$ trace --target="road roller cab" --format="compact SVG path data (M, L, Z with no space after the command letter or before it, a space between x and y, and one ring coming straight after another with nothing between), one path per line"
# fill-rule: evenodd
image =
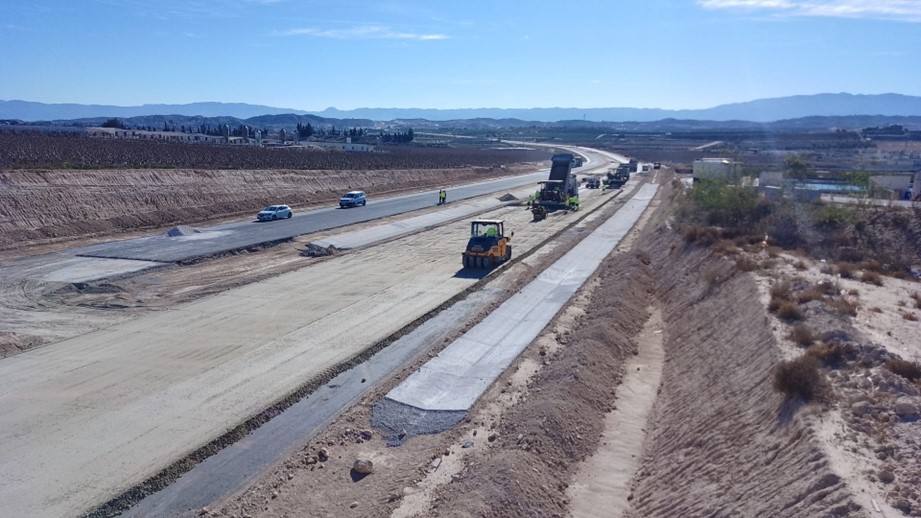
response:
M514 233L506 237L504 230L504 222L500 220L473 220L471 224L471 235L466 248L462 256L462 263L465 268L492 268L510 259L512 251L509 241Z

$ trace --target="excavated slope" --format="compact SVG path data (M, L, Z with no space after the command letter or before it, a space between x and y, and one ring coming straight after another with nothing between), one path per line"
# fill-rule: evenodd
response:
M633 517L714 516L863 516L841 479L833 473L802 415L813 410L788 401L772 389L773 369L781 357L752 275L735 272L730 262L717 257L708 249L690 248L671 232L658 235L649 253L653 257L658 281L658 298L662 302L667 329L665 346L666 360L642 462L634 481Z

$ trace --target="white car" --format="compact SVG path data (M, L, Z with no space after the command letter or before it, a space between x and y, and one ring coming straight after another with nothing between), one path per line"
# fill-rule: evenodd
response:
M285 205L272 205L264 208L257 215L257 219L260 221L271 221L279 219L287 219L292 217L293 212L289 206Z

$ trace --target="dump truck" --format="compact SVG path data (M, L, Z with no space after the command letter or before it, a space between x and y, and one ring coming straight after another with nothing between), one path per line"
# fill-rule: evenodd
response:
M540 188L536 194L531 206L534 221L539 221L545 218L548 213L557 210L577 210L579 205L578 181L572 171L573 155L568 153L554 154L548 180L539 182Z
M628 164L621 164L614 170L610 170L606 173L605 182L605 189L617 189L622 187L629 179L631 166Z
M509 243L514 232L507 237L504 232L504 222L500 220L479 219L471 222L471 234L465 250L462 254L462 264L464 268L486 269L495 267L509 260L512 254L512 248Z

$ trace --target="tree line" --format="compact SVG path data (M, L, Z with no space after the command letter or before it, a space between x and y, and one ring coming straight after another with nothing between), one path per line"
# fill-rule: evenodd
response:
M227 124L217 126L204 124L198 125L178 125L165 121L161 127L155 127L150 125L129 127L123 120L116 118L111 118L102 123L101 127L127 130L132 129L155 132L155 131L189 133L196 133L211 136L256 138L258 128L243 124L233 127ZM362 138L374 138L383 143L408 143L413 141L415 137L414 130L410 128L404 131L386 132L380 129L377 135L372 135L367 128L352 128L340 129L335 126L316 128L309 122L305 124L298 123L292 136L296 136L297 141L306 140L312 137L325 138L345 136L355 139ZM287 141L287 131L282 128L279 132L279 137ZM268 134L268 130L262 130L264 136Z

